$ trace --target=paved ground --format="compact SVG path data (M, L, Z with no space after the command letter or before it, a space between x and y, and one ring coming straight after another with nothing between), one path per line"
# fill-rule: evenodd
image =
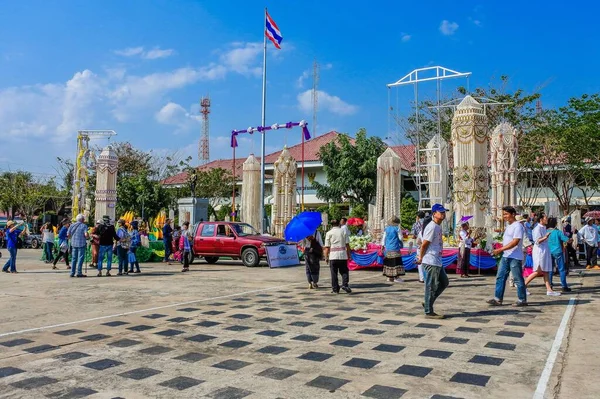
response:
M595 398L600 386L594 378L582 385L581 378L599 374L600 354L597 343L600 272L586 272L584 276L571 276L573 295L555 298L546 297L541 283L532 287L529 308L489 308L484 302L493 292L494 276L461 279L451 276L451 284L435 309L451 317L446 320L434 321L423 319L421 306L423 286L416 281L415 274L409 274L404 284L385 283L379 272L364 271L351 273L352 294L330 294L328 270L322 269L322 289L307 290L302 268L271 270L264 268L248 269L235 262L211 266L194 264L190 273L181 274L178 267L161 264L143 265L143 274L124 277L69 279L66 269L55 272L36 259L40 253L27 250L19 252L19 275L0 274L0 396L10 398L117 398L207 397L214 398L458 398L533 398L570 297L578 299L549 382L546 397ZM514 289L508 289L506 300L515 298Z

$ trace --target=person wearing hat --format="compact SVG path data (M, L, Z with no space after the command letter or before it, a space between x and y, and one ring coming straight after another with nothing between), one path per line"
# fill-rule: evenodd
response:
M593 224L594 220L590 217L585 219L586 225L579 230L579 234L583 241L586 254L586 269L591 269L593 268L600 269L597 265L597 258L598 238L599 236L598 231Z
M99 243L98 272L98 277L102 277L103 262L105 255L107 258L107 268L106 277L111 277L110 271L112 267L113 250L114 242L120 240L111 221L109 216L105 215L102 219L102 224L98 227L99 239Z
M434 313L434 303L450 283L442 264L442 259L443 245L441 224L445 218L447 209L441 204L434 204L432 207L432 219L433 223L429 223L423 232L422 242L419 253L416 259L416 264L423 264L425 271L425 286L424 301L423 305L426 318L441 319L446 318L441 314Z
M6 225L5 231L5 235L7 243L7 249L9 253L9 258L3 267L2 271L8 273L17 273L16 264L18 237L23 234L25 230L19 228L25 223L22 221L16 223L12 220L9 220Z
M400 276L406 275L405 274L401 253L401 249L403 248L402 233L399 228L400 219L396 216L394 216L388 221L388 225L384 230L381 243L383 254L384 252L384 262L383 275L387 277L389 282L403 282Z
M118 276L127 275L128 271L129 254L128 254L131 243L131 237L126 226L127 222L123 219L119 219L117 223L119 227L117 231L118 240L117 247L117 253L119 262L118 271Z
M136 252L141 244L141 240L138 228L138 221L132 221L130 225L132 229L130 236L131 236L131 241L128 256L130 265L129 269L129 273L134 273L134 265L136 268L135 273L141 273L141 272Z

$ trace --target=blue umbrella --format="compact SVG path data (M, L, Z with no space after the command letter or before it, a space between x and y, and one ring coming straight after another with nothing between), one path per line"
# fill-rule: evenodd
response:
M322 221L321 213L317 212L302 212L293 218L288 224L285 229L284 236L286 240L296 242L302 240L307 237L314 234L318 227L321 225Z

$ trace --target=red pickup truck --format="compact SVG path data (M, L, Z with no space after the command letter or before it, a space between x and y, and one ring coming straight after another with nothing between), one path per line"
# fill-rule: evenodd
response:
M241 259L244 265L248 267L253 267L258 266L260 259L266 257L265 244L286 242L284 240L274 237L261 235L258 231L248 224L235 222L202 222L196 227L193 246L193 256L196 258L203 257L207 263L212 264L216 263L220 257L229 257L235 259Z

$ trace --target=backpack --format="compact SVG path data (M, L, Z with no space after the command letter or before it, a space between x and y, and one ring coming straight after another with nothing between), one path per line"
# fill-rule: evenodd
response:
M119 231L120 229L123 233L123 236L119 242L119 245L124 249L129 249L131 245L131 237L128 231L124 228L120 228Z

